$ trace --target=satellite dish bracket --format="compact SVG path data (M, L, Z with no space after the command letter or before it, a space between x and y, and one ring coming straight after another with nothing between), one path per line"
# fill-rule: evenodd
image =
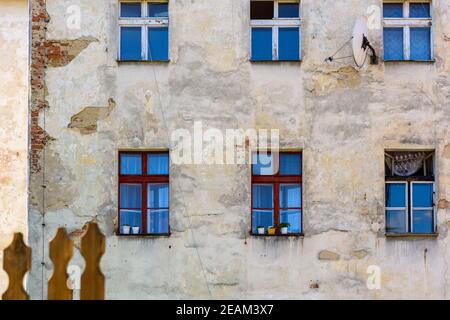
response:
M378 58L375 50L370 43L370 42L364 34L363 39L362 47L365 51L368 47L369 48L371 52L370 56L371 58L371 62L369 62L373 65L377 65L378 63Z

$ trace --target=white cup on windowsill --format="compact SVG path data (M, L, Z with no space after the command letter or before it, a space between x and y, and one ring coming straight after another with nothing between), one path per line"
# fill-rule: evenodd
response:
M133 234L136 234L134 235L139 234L140 234L140 227L135 226L135 227L132 228Z
M127 235L130 234L131 227L128 225L124 225L122 228L122 233Z

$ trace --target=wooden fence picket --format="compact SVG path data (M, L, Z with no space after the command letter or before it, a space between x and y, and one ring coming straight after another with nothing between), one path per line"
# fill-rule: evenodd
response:
M66 230L63 228L59 228L56 235L49 245L49 254L53 264L53 273L51 278L48 283L48 300L73 300L73 290L68 287L69 277L67 273L67 268L73 255L73 241L69 239Z
M105 251L106 244L105 243L105 237L101 232L96 221L88 223L86 232L81 240L81 253L84 258L86 263L84 272L81 278L80 300L105 300L105 278L100 268L101 259Z
M3 300L28 300L29 296L23 286L25 274L31 269L31 258L32 250L24 242L22 233L15 233L12 244L4 250L4 263L3 267L9 278L9 285L2 297Z

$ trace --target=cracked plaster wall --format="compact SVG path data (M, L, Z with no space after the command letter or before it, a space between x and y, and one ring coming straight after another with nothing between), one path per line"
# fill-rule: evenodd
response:
M96 218L107 236L107 249L102 265L107 285L107 298L295 298L299 299L336 298L448 298L450 257L448 232L450 216L447 202L438 212L439 237L431 239L386 239L384 235L384 149L436 149L438 199L448 201L450 197L449 117L450 81L449 2L434 0L436 63L382 63L357 71L345 60L330 64L322 62L348 40L355 18L365 13L369 5L380 5L378 0L302 1L303 22L302 33L303 62L299 63L249 63L249 4L247 0L172 0L170 7L170 64L117 63L117 1L47 0L47 10L51 19L48 25L47 40L54 42L86 38L95 39L65 66L47 68L45 78L47 91L46 132L52 137L39 161L45 172L46 195L45 206L41 200L42 171L31 176L30 239L36 254L29 282L34 300L40 298L41 212L46 211L45 241L49 240L58 226L66 226L76 237L85 222ZM117 213L117 150L135 148L169 148L168 135L177 128L192 130L194 121L202 121L204 128L280 128L281 148L302 148L304 152L304 238L274 239L248 237L250 218L250 170L248 166L171 166L171 238L122 239L113 234ZM68 124L87 107L105 108L113 98L116 106L96 119L86 133ZM382 289L373 291L366 289L367 268L376 264L382 269ZM81 30L67 29L67 7L77 4L81 9ZM370 35L375 47L381 53L382 30L372 30ZM46 257L45 277L51 276L51 265ZM84 266L78 253L72 263Z

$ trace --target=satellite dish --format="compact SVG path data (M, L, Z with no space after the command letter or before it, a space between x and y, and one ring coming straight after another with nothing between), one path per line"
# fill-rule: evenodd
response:
M368 37L369 31L367 18L363 16L357 19L354 26L352 38L352 45L353 55L354 61L358 68L362 68L366 61L367 55L371 55L371 64L377 64L377 58L376 53L374 49L370 44Z

